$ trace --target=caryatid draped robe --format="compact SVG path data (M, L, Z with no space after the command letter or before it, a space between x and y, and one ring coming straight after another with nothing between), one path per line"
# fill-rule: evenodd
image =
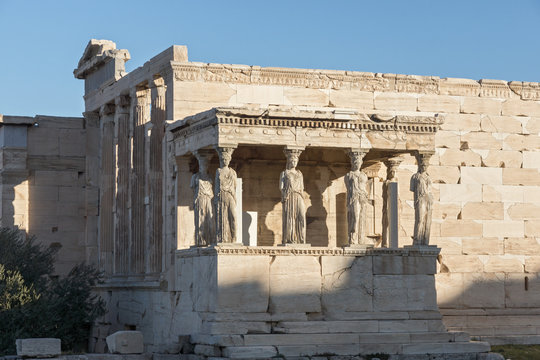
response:
M414 192L415 221L413 243L415 245L428 245L429 243L433 201L433 196L431 190L431 180L426 172L422 173L417 171L411 178L410 187L410 191Z
M282 195L282 220L283 244L304 244L306 241L306 212L303 194L304 187L303 182L303 176L301 172L295 169L290 169L282 172L280 176L280 188Z
M194 190L195 235L195 244L199 246L212 245L215 241L215 229L213 215L213 208L212 204L213 192L211 180L207 174L196 173L192 176L190 185Z
M352 245L365 243L366 211L368 200L367 193L365 189L367 182L367 175L361 171L357 170L358 171L351 171L345 175L345 182L347 189L347 212L348 228L349 244Z
M237 173L231 168L226 167L222 168L218 168L216 172L215 182L216 210L215 212L216 220L218 242L231 243L236 242L236 218L237 214L236 193L236 185Z

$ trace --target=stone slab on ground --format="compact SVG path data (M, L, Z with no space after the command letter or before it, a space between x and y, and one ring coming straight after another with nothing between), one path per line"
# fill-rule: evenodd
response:
M139 331L119 331L107 336L106 340L109 351L114 354L142 354L144 351L143 334Z
M25 357L53 357L61 354L61 340L56 338L29 338L27 339L16 339L16 345L17 355Z

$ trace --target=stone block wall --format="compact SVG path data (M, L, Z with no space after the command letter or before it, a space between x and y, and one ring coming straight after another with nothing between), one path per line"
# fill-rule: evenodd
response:
M66 274L76 264L87 260L86 256L85 221L88 200L85 195L86 132L82 118L38 116L32 118L4 116L0 127L3 131L6 139L16 140L11 130L15 127L24 139L16 143L4 142L2 149L4 161L0 169L2 181L2 213L1 222L2 226L16 226L37 238L43 245L59 248L55 269L58 274ZM94 201L94 208L97 208L97 197Z
M540 257L536 256L540 238L540 97L538 84L492 80L442 79L431 77L313 70L264 68L244 66L191 63L180 66L174 64L174 114L176 120L218 106L282 106L333 109L345 108L368 113L409 114L441 114L445 120L435 138L435 154L431 159L429 171L434 183L434 207L431 243L442 247L437 277L438 301L450 329L469 330L474 336L494 338L503 334L529 335L528 341L540 342L540 327L530 324L523 313L540 315L539 285ZM400 246L411 244L414 218L413 194L409 190L409 179L416 170L416 160L411 156L406 156L398 171L400 204ZM373 175L375 212L373 233L380 231L381 182L385 174L383 165L377 175ZM492 325L482 325L488 314L500 328L494 330ZM265 219L259 218L259 224L265 224ZM513 337L501 341L517 341ZM260 187L263 195L266 187Z

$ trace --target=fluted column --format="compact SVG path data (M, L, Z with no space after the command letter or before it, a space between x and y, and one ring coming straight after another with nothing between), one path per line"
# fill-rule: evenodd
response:
M133 168L131 182L131 212L132 216L131 221L132 236L131 247L131 264L130 269L132 273L145 273L145 234L146 227L145 204L145 181L147 170L145 165L146 145L146 132L145 125L148 121L148 114L147 93L147 89L141 89L134 92L132 99L134 101L133 118L133 150L132 148Z
M113 266L114 232L113 209L115 186L115 169L116 165L114 143L114 115L115 107L111 104L106 104L101 107L100 112L101 134L101 172L99 225L99 264L101 269L107 274L112 273Z
M129 259L130 225L129 202L129 173L131 165L130 115L130 97L124 95L116 98L116 115L117 153L117 180L115 230L115 251L114 272L118 274L125 274L129 272Z
M149 252L149 272L162 272L163 242L163 141L165 130L166 108L166 101L165 97L166 89L162 78L154 80L151 87L151 121L152 125L150 137L150 159L149 163L150 171L150 205Z
M384 163L387 170L387 177L383 184L383 199L382 222L382 242L381 247L398 248L399 222L398 185L397 170L403 159L397 157L388 159Z

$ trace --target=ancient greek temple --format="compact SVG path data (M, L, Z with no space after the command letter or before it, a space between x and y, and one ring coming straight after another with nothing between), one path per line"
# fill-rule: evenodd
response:
M527 82L460 79L347 71L279 68L191 62L185 46L172 46L129 73L124 68L131 55L108 40L90 40L73 74L84 81L84 118L0 116L1 184L0 225L17 226L60 250L59 272L80 261L92 262L105 272L106 281L95 290L106 300L109 313L94 325L90 352L106 352L105 337L118 330L141 330L146 352L195 359L326 359L389 358L394 360L427 359L485 360L491 344L540 341L540 219L540 84Z

